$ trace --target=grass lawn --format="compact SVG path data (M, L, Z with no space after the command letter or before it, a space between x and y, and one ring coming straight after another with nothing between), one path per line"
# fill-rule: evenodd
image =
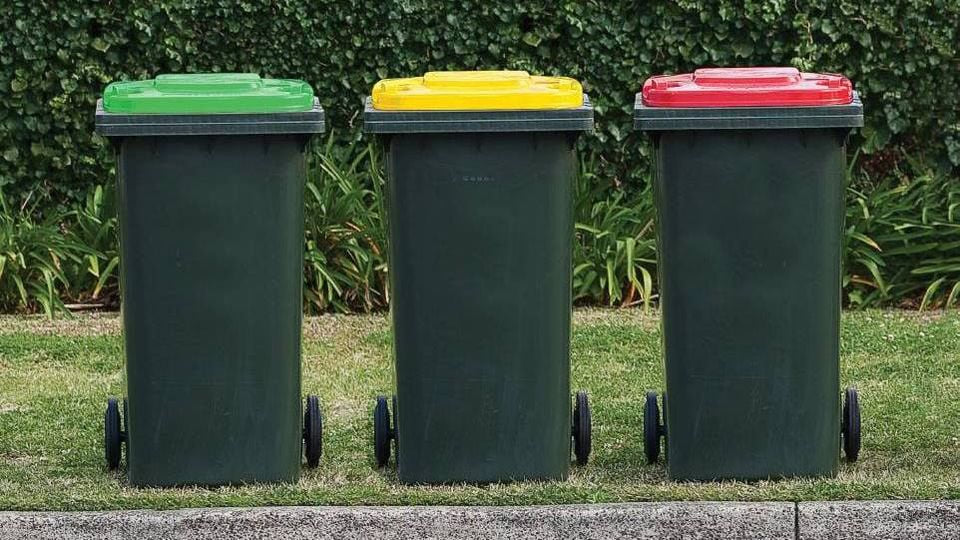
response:
M569 481L478 486L408 487L396 483L394 471L373 469L371 411L375 394L391 392L390 327L384 316L330 316L307 319L304 330L304 392L320 395L326 417L325 452L318 470L304 470L299 484L206 489L135 489L127 486L122 474L104 471L101 418L106 397L121 393L122 350L116 315L86 315L52 323L39 318L0 317L0 509L89 509L261 505L354 504L535 504L667 500L800 500L817 499L960 498L960 312L921 314L892 311L855 312L844 315L842 335L842 384L856 383L861 393L864 437L860 463L842 466L838 479L710 483L677 483L666 481L664 465L645 466L642 451L642 397L646 389L662 389L658 317L638 310L584 310L575 314L572 351L574 388L589 389L594 413L594 453L588 467L574 468Z

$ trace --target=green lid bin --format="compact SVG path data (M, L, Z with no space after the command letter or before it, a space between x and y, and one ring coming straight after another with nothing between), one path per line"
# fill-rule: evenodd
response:
M386 150L391 306L394 343L395 391L392 408L385 397L378 398L374 413L375 458L379 465L387 464L395 440L398 478L405 483L485 482L567 477L573 444L577 462L586 463L590 448L590 419L586 393L578 393L571 417L569 336L571 300L572 188L575 172L575 143L580 133L593 127L593 111L579 84L571 79L532 77L523 72L437 72L418 78L380 81L375 87L364 112L364 130L377 135Z
M96 132L110 139L116 155L122 261L121 284L126 398L107 400L104 439L108 467L117 468L125 442L128 481L135 486L205 485L297 481L303 448L309 465L316 465L320 455L322 426L317 398L310 396L302 410L300 366L305 150L311 136L324 130L324 114L308 84L300 81L262 79L254 74L175 74L150 80L109 84L96 108Z
M845 174L845 145L850 129L863 125L862 106L849 80L841 76L801 73L792 68L699 69L693 74L653 77L645 83L635 105L635 127L646 132L653 140L665 377L662 420L656 392L647 393L644 415L644 439L647 460L656 461L665 437L668 476L679 480L759 479L836 474L841 444L849 461L856 460L860 446L860 415L856 389L849 388L841 405L839 373L839 334Z

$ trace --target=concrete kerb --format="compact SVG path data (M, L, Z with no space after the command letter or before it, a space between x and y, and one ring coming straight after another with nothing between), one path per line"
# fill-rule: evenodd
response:
M880 540L925 539L935 540L946 539L955 540L960 538L960 501L850 501L846 502L803 502L798 504L798 540L834 540L859 539Z
M531 539L673 539L732 540L757 538L795 540L795 505L791 503L634 503L629 504L514 507L276 507L241 509L218 508L164 511L60 512L0 512L0 539L32 540L37 539L89 539L108 540L134 538L138 540L168 539L203 540L271 538L280 539L392 540L409 538L447 540L474 538Z
M92 512L0 512L0 540L117 539L152 540L174 538L189 540L254 539L267 538L286 539L389 540L409 538L447 540L480 538L525 539L663 539L730 540L753 539L816 540L855 539L872 540L960 538L960 501L867 501L863 502L758 502L679 502L513 507L301 507L215 508L160 511L142 510Z

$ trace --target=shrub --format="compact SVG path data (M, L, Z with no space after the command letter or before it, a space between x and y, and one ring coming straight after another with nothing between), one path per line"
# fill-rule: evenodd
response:
M93 107L104 86L114 80L147 78L163 72L252 71L267 76L304 78L314 86L333 124L347 141L355 134L362 98L378 78L416 75L428 70L510 68L577 77L583 81L597 109L598 131L583 141L601 183L641 190L647 168L645 140L630 129L633 95L647 76L657 73L687 71L702 65L791 65L810 70L844 72L854 81L865 102L867 125L854 143L871 155L859 163L879 175L896 167L904 154L922 151L942 170L960 163L960 40L960 3L953 0L751 0L619 2L509 2L482 0L331 1L311 4L295 0L160 0L156 2L63 0L53 10L47 2L7 0L5 13L8 25L0 35L0 181L18 202L35 190L50 194L49 202L81 201L90 187L110 178L110 155L93 132Z
M874 186L864 177L848 186L843 283L844 301L850 307L898 306L925 309L958 305L960 288L960 184L928 164L914 160ZM334 144L337 135L332 133L311 161L306 188L304 307L307 312L366 312L386 309L389 303L384 179L377 146L368 143ZM0 311L43 309L48 315L64 308L63 300L111 308L118 304L119 260L113 184L93 188L81 204L66 212L38 213L33 205L14 210L0 194ZM575 303L613 306L650 305L657 300L656 268L655 211L650 190L608 192L595 176L595 164L584 160L575 183L573 258L573 296Z
M846 270L844 280L848 301L851 306L871 306L891 304L922 309L955 306L960 295L960 183L915 160L910 160L907 172L901 171L866 190L852 187L848 190Z
M73 286L68 294L72 301L113 308L119 306L119 265L120 259L118 221L115 190L115 183L111 182L102 185L97 185L88 192L84 200L69 217L66 223L72 238L81 245L90 249L77 263L68 266Z
M648 307L655 298L656 246L653 199L649 187L629 197L625 191L607 192L595 176L593 163L588 161L581 165L575 188L575 237L573 251L573 302L628 306L638 304Z
M386 247L386 229L381 188L383 181L376 150L372 145L356 143L343 147L333 145L335 135L331 134L323 151L315 156L306 186L305 212L306 216L305 274L304 301L308 312L341 311L371 311L385 308L387 304Z
M61 229L60 224L68 218L68 214L53 214L42 220L36 220L32 207L11 208L5 196L0 190L0 308L30 311L40 309L48 316L64 309L61 295L72 286L63 267L69 264L79 264L85 255L92 254L93 250L74 240L73 236Z

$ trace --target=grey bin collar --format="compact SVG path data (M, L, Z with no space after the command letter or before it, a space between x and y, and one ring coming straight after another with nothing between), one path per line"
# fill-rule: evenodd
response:
M315 97L313 107L310 111L286 113L240 114L126 114L108 113L103 109L102 100L98 100L96 112L95 130L98 134L109 137L152 136L229 135L311 134L322 133L325 129L325 113Z
M863 126L863 107L858 94L854 91L852 103L845 105L835 105L808 107L749 107L683 108L649 107L642 104L641 94L637 93L634 110L634 129L644 131L718 130L753 129L786 129L855 128Z
M585 93L582 106L574 109L472 111L384 111L373 108L370 96L366 98L364 112L364 132L385 134L408 133L494 132L538 132L591 131L594 125L593 108Z

